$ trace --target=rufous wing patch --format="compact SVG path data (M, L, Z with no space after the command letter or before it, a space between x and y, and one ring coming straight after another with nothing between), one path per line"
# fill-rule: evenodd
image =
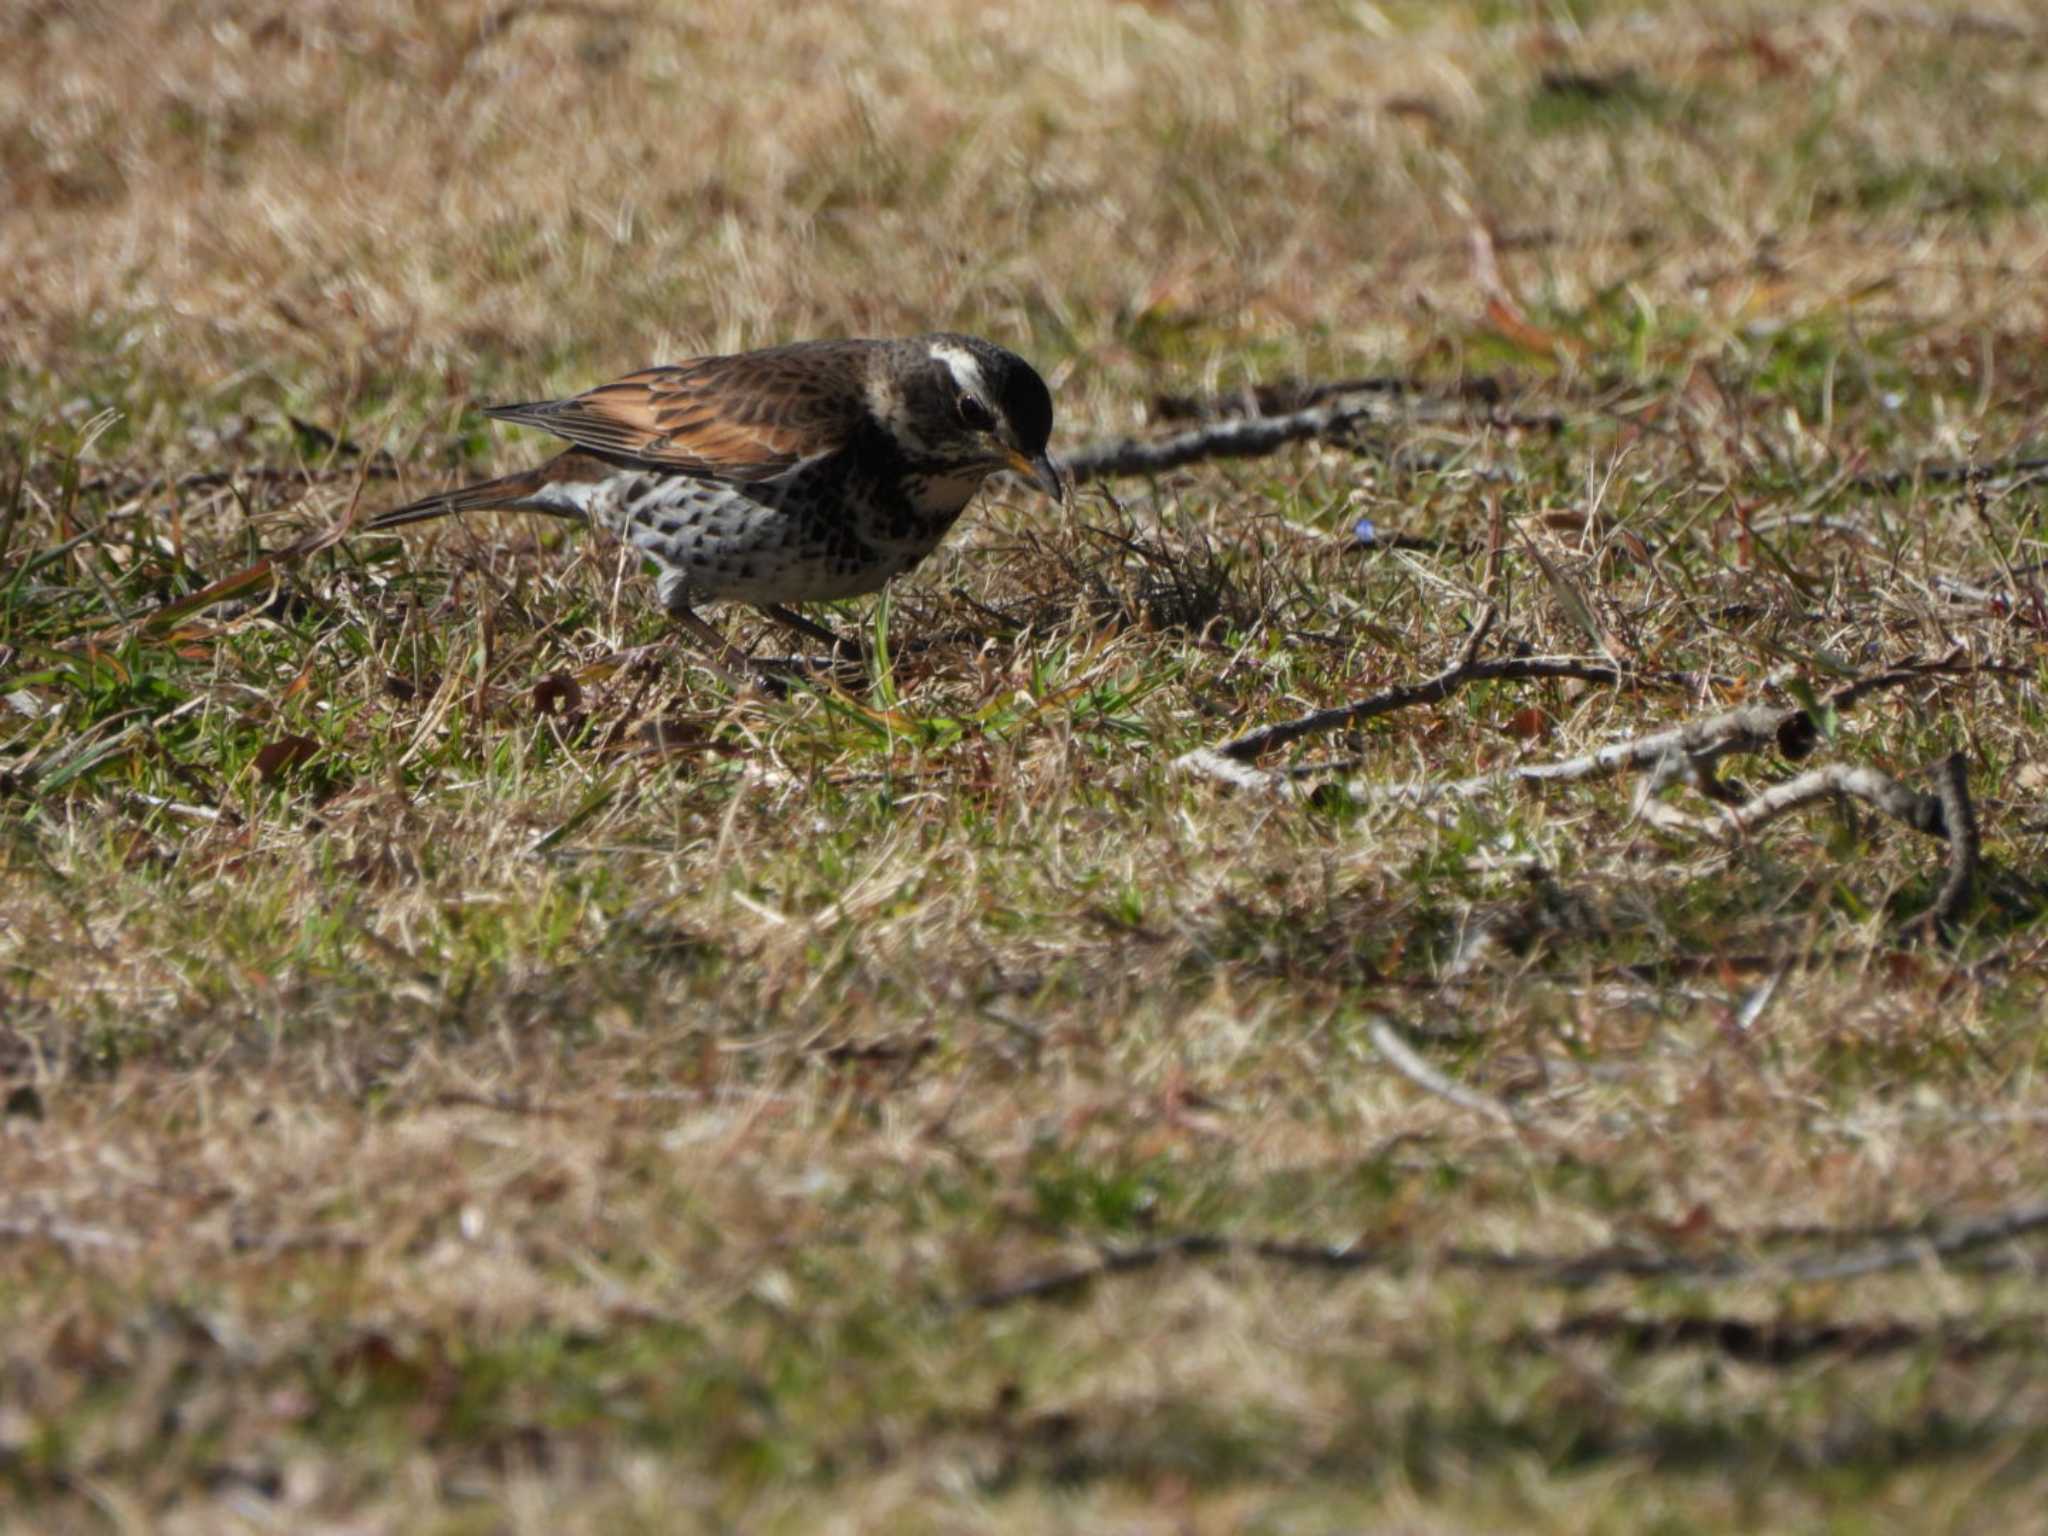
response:
M684 473L735 479L763 478L844 446L858 422L864 399L833 370L792 366L792 361L768 353L710 358L646 369L564 400L487 408L492 417L542 428L577 445Z

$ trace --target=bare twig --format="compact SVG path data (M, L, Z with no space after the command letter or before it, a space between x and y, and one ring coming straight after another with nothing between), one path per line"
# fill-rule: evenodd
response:
M308 1228L294 1231L259 1233L237 1230L231 1236L230 1243L234 1252L276 1254L311 1251L357 1252L371 1247L371 1239L360 1232L337 1228Z
M1498 610L1494 602L1489 599L1483 605L1473 622L1472 627L1460 649L1451 669L1453 673L1473 666L1480 648L1493 629L1498 617Z
M1966 761L1962 752L1951 753L1935 770L1936 796L1949 843L1949 864L1944 886L1923 918L1930 932L1937 933L1953 925L1970 898L1980 854L1980 838L1974 807L1968 795Z
M1631 771L1676 771L1673 765L1707 766L1722 756L1776 748L1793 758L1810 750L1812 727L1802 709L1757 703L1610 745L1583 756L1551 763L1520 764L1459 780L1422 780L1394 785L1351 784L1350 791L1362 798L1427 802L1443 796L1474 796L1516 785L1583 781ZM1330 729L1410 704L1434 702L1463 683L1493 677L1566 676L1596 681L1620 681L1615 668L1572 663L1571 670L1524 670L1496 661L1449 671L1426 683L1262 729L1213 749L1200 749L1178 759L1178 766L1232 779L1245 787L1278 788L1297 776L1328 772L1328 764L1288 773L1262 773L1251 779L1218 772L1218 759L1250 756L1316 730ZM1554 664L1554 658L1523 658L1521 662Z
M124 791L120 797L144 810L156 810L180 819L208 823L226 822L230 825L240 825L241 817L232 810L177 801L161 796L138 791Z
M1568 1317L1551 1327L1519 1332L1505 1342L1510 1349L1550 1350L1560 1344L1590 1339L1623 1344L1632 1357L1663 1350L1711 1350L1742 1361L1766 1365L1791 1365L1816 1356L1842 1356L1858 1359L1933 1348L1945 1360L1972 1360L2000 1350L2032 1348L2039 1342L2040 1322L1976 1330L1949 1323L1926 1326L1898 1320L1849 1323L1801 1323L1783 1320L1762 1322L1740 1317L1701 1315L1660 1316L1599 1309Z
M2048 472L2048 457L2030 456L2012 458L1981 464L1934 463L1897 471L1868 473L1851 477L1841 484L1840 489L1863 492L1896 492L1920 484L1960 484L1977 485L2008 478L2037 478Z
M1242 789L1277 793L1284 796L1293 792L1294 786L1286 775L1262 770L1219 749L1205 747L1195 749L1176 759L1173 766L1185 772L1200 773Z
M1267 417L1302 410L1347 397L1370 395L1492 407L1503 402L1508 391L1500 379L1484 375L1465 378L1447 386L1428 386L1413 378L1397 375L1374 375L1322 381L1295 379L1252 385L1221 395L1202 396L1162 394L1153 398L1151 410L1158 419L1205 422L1230 418Z
M1265 726L1208 749L1188 754L1178 761L1182 767L1205 768L1205 754L1247 762L1267 752L1310 735L1343 729L1383 714L1440 701L1471 683L1494 680L1564 679L1614 684L1629 676L1609 663L1596 663L1569 657L1518 657L1479 662L1461 658L1444 671L1422 683L1397 687L1365 699Z
M1842 796L1859 799L1916 831L1939 837L1947 836L1940 799L1914 792L1880 770L1861 765L1831 763L1772 786L1715 814L1696 816L1647 798L1637 806L1638 814L1664 829L1695 833L1734 843L1782 816L1817 801Z
M433 1095L427 1102L436 1108L476 1108L517 1116L560 1118L570 1115L572 1111L562 1106L532 1101L519 1094L487 1094L462 1090L444 1090Z
M1932 1263L2048 1228L2048 1199L2018 1205L1979 1220L1962 1223L1939 1234L1874 1244L1856 1253L1839 1257L1814 1259L1787 1267L1786 1277L1800 1283L1822 1283L1852 1279Z
M1704 768L1723 757L1774 749L1793 761L1808 755L1817 739L1817 726L1804 708L1758 702L1606 746L1592 753L1558 762L1519 765L1454 781L1423 781L1391 786L1353 785L1354 792L1365 798L1427 801L1444 795L1469 796L1497 791L1512 785L1579 781L1629 771L1673 770L1673 762ZM1309 735L1335 731L1396 710L1439 702L1464 686L1478 681L1560 678L1600 683L1674 681L1673 676L1631 674L1609 663L1557 657L1518 657L1485 662L1459 661L1427 681L1265 726L1214 746L1185 753L1175 765L1223 778L1242 787L1279 790L1290 777L1331 772L1342 764L1313 765L1286 773L1244 774L1221 767L1228 759L1242 763ZM2021 670L2001 663L1966 663L1954 652L1937 660L1909 662L1850 681L1826 696L1823 707L1841 714L1873 692L1932 677L1976 674L2018 675Z
M128 1234L49 1218L0 1218L0 1240L45 1241L67 1248L86 1248L132 1250L141 1246L140 1240Z
M2028 670L2006 663L1969 661L1959 646L1938 659L1922 661L1908 661L1852 681L1838 688L1828 695L1826 703L1838 712L1845 712L1868 694L1930 677L1980 675L2018 677L2030 675Z
M1390 1022L1383 1018L1376 1018L1368 1025L1368 1037L1391 1066L1426 1091L1464 1109L1510 1125L1519 1125L1521 1118L1514 1110L1497 1100L1458 1083L1439 1072L1410 1047Z
M2048 1229L2048 1199L2024 1204L1940 1231L1877 1242L1847 1255L1822 1254L1790 1262L1723 1253L1697 1257L1611 1247L1569 1257L1459 1248L1432 1256L1386 1246L1313 1244L1271 1240L1239 1240L1215 1233L1184 1233L1132 1248L1104 1249L1098 1260L974 1295L960 1305L982 1310L1071 1295L1107 1276L1150 1268L1172 1258L1248 1257L1292 1267L1351 1272L1393 1268L1403 1261L1432 1262L1442 1268L1517 1275L1535 1284L1575 1288L1610 1279L1677 1280L1720 1285L1760 1279L1793 1284L1828 1284L1932 1264Z
M1637 798L1635 813L1663 829L1703 835L1733 844L1784 814L1819 800L1841 796L1859 799L1915 831L1949 841L1948 875L1934 905L1911 921L1910 927L1937 935L1951 925L1969 899L1979 858L1979 834L1967 788L1965 759L1957 752L1936 766L1936 794L1917 793L1880 770L1867 766L1842 764L1824 766L1772 786L1743 801L1723 806L1718 814L1694 815L1653 799L1666 776L1661 772L1645 782Z
M1073 482L1122 475L1156 475L1187 464L1216 458L1261 456L1298 441L1349 437L1360 422L1384 413L1384 407L1373 399L1356 397L1275 416L1227 419L1153 440L1119 439L1089 445L1061 458L1060 466Z

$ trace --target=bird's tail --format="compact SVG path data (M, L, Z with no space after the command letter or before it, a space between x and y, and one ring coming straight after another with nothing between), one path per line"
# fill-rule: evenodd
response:
M433 495L377 515L363 525L363 531L377 531L475 510L529 511L580 520L583 512L557 498L544 498L543 492L559 478L549 472L555 466L546 464L540 468Z

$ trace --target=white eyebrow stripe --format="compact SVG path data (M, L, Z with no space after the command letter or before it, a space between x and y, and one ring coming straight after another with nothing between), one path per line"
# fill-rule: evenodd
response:
M946 364L958 388L986 402L988 396L987 387L977 359L968 349L945 343L935 343L929 349L932 359Z

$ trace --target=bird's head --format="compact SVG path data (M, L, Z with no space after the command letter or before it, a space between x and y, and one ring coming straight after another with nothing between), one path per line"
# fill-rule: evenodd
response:
M1068 489L1046 450L1053 422L1052 400L1045 382L1029 363L1005 349L975 337L944 333L910 339L895 347L871 395L885 424L919 459L967 474L1012 469L1063 503Z

